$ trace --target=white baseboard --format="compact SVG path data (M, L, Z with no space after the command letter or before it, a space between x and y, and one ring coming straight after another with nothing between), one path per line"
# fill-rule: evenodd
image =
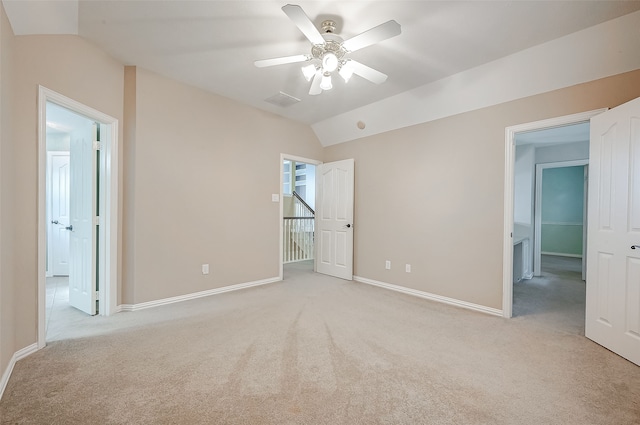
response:
M5 390L11 375L16 362L39 350L36 342L14 353L5 371L4 372L0 381L0 399L1 399Z
M152 301L136 304L124 304L117 306L116 311L119 312L123 311L128 312L136 311L189 300L215 295L227 292L239 290L261 285L277 282L283 279L276 277L266 279L250 282L232 285L194 293L168 298Z
M354 276L353 279L359 282L410 295L459 307L497 316L503 317L503 311L501 310L463 301L430 293L417 290L396 285L378 281L358 276Z
M582 255L576 254L559 253L553 252L541 252L542 255L546 255L557 256L575 258L582 258Z

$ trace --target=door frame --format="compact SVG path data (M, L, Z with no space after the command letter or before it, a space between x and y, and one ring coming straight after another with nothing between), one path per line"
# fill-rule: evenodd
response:
M606 111L608 107L595 110L511 126L505 128L505 145L504 202L503 245L503 296L502 309L503 317L512 318L513 300L513 240L514 198L515 138L517 133L539 130L579 123L588 121L594 116Z
M542 209L542 177L544 169L561 168L579 166L584 166L589 164L589 159L584 160L575 160L536 164L535 177L534 223L534 276L541 276L541 231L542 221L541 217ZM587 222L586 207L583 200L583 230L586 226ZM586 262L586 252L583 252L582 258L583 264ZM584 235L583 231L583 250L585 245ZM583 192L583 193L586 198L586 192ZM584 191L584 183L583 188Z
M117 285L118 265L118 172L119 168L118 153L118 120L112 117L45 87L38 86L38 220L37 224L38 244L37 266L38 278L38 307L37 344L40 349L46 345L46 237L47 230L46 221L46 104L52 102L101 124L101 153L98 168L100 177L99 190L100 205L99 218L99 252L97 263L99 271L98 278L101 283L98 298L100 305L100 315L108 316L117 312L118 289Z
M278 259L279 263L278 267L279 273L279 280L283 280L283 236L284 202L283 185L284 161L286 160L310 164L316 166L317 166L324 162L318 160L301 157L299 156L281 153L280 155L279 172L279 252ZM315 252L314 254L314 272L315 270Z

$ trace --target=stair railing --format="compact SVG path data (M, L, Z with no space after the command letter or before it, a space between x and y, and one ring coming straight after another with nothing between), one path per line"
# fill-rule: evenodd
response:
M314 236L315 214L314 210L294 191L292 193L294 205L294 217L283 217L283 262L287 263L308 260L314 258Z

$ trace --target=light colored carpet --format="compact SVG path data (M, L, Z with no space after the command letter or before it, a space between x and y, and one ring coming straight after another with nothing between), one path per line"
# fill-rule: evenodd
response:
M65 336L59 332L46 348L18 362L0 405L0 424L464 424L640 424L640 369L566 327L555 328L551 320L538 320L549 314L522 310L518 317L508 320L411 297L370 286L311 273L303 264L286 267L284 282L111 317L82 317ZM549 274L548 279L564 280Z

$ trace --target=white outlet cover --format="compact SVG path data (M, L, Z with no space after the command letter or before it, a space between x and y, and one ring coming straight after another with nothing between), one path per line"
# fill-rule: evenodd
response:
M412 272L411 271L411 266L410 264L406 264L405 267L405 271L408 273Z
M209 274L209 264L203 264L202 267L202 274L204 275Z

